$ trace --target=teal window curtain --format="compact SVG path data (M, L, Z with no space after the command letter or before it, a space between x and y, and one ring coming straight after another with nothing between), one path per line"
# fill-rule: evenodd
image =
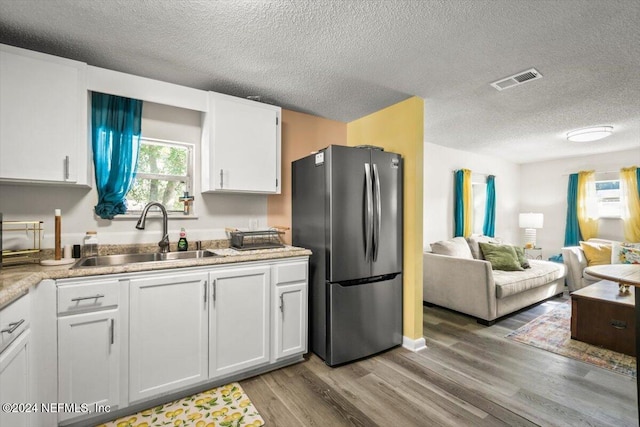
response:
M126 213L127 208L125 197L130 189L136 174L140 143L142 103L143 101L95 92L92 95L92 143L96 185L98 193L98 202L95 208L95 212L100 218L111 219L116 215Z
M495 183L495 176L490 175L487 177L486 198L486 202L484 219L483 228L483 233L485 236L494 237L495 235L495 214L496 206Z
M454 216L454 237L464 236L464 198L463 194L464 178L464 171L462 170L455 171L454 180L455 189L454 190L455 197Z
M464 201L462 195L462 187L464 183L464 174L462 170L456 170L454 177L454 187L455 187L453 192L455 196L454 217L454 236L459 237L464 235Z
M567 210L564 246L577 246L582 238L580 231L578 220L578 208L577 204L578 194L578 173L569 175L567 202Z
M636 170L636 176L638 192L638 193L640 197L640 168L639 166Z

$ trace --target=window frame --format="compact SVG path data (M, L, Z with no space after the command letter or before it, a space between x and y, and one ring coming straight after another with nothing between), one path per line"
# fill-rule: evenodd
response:
M183 148L187 149L187 174L183 176L153 173L149 173L137 171L134 180L140 179L154 179L166 181L185 182L185 187L189 194L193 195L195 178L194 174L195 172L194 166L195 160L195 143L160 139L142 136L140 138L140 148L145 141L160 145ZM191 213L188 215L184 215L182 210L172 210L167 207L167 212L169 216L179 215L184 218L195 217L194 206L192 200ZM142 210L133 210L128 208L125 216L133 216L138 217L142 212ZM150 213L155 212L150 210Z

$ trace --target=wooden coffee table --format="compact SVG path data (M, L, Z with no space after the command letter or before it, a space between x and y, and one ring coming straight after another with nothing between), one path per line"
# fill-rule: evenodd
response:
M636 357L635 289L632 285L626 292L620 292L618 282L603 280L571 293L572 308L571 327L571 338L618 352Z
M614 264L612 265L601 265L588 267L584 270L588 274L606 280L614 281L620 285L628 285L632 287L640 287L640 265L636 264ZM637 403L638 411L640 414L640 374L640 357L636 357L636 374ZM636 328L636 333L640 333L640 291L635 293L635 306L636 314L635 318ZM636 354L640 354L640 337L636 336Z

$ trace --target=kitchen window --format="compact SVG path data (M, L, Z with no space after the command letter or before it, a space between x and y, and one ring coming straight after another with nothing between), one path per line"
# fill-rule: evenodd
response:
M189 143L161 140L141 137L137 173L132 187L126 196L127 204L127 213L134 214L139 214L148 202L155 201L162 203L166 208L168 212L183 213L184 205L180 198L187 192L192 195L193 181L194 145Z
M620 218L622 211L621 199L620 182L619 178L612 180L604 180L596 181L596 191L598 210L598 216L601 218Z

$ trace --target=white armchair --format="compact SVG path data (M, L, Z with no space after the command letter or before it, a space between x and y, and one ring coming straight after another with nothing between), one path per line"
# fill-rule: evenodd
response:
M587 260L583 250L580 246L562 247L561 249L562 257L567 270L566 282L570 292L580 289L601 280L595 277L588 275L584 271L587 266ZM587 241L594 243L606 243L611 244L612 240L596 239L590 239Z

